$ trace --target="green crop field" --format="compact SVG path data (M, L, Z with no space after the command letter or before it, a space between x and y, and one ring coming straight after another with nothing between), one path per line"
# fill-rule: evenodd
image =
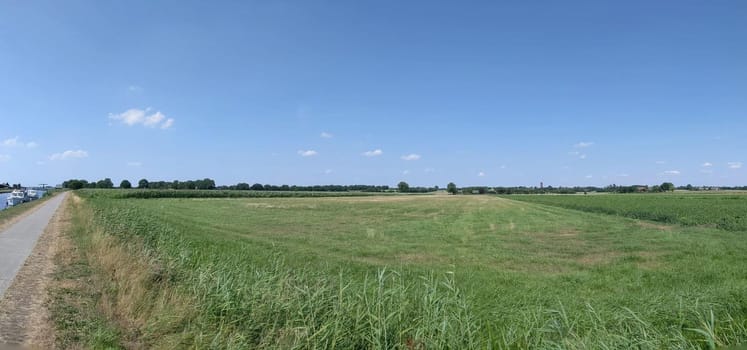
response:
M115 330L106 336L70 322L61 324L68 332L81 332L78 341L91 347L210 348L466 349L471 348L523 349L528 348L610 349L713 348L747 342L747 243L741 221L720 230L722 219L745 209L743 198L695 196L676 201L674 196L598 196L593 198L576 196L534 196L548 205L491 196L382 196L322 198L177 198L137 199L84 190L73 204L75 240L94 273L91 281L103 291L95 303ZM595 212L571 210L585 203L590 208L607 207L610 213L656 212L648 218L673 217L666 224ZM698 204L706 209L691 221L681 213L697 213Z
M688 226L710 226L728 230L747 232L747 194L743 193L708 194L637 194L615 195L570 196L522 195L510 196L511 199L544 204L586 211L610 214L669 223L675 223Z

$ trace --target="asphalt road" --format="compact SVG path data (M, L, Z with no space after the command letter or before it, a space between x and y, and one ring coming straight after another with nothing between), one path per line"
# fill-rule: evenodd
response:
M30 214L0 233L0 300L22 266L54 214L68 193L62 193L49 200L36 209Z

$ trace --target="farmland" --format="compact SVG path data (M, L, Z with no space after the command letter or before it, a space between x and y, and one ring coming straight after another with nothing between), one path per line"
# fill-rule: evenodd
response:
M512 199L556 206L572 209L623 216L640 219L691 226L709 226L729 230L747 232L747 196L743 193L707 194L680 194L675 193L663 195L638 194L618 195L564 196L545 196L521 195L509 197Z
M651 201L649 206L679 219L657 222L625 217L636 206L619 202L608 206L628 209L608 215L599 210L580 211L569 202L587 200L579 196L555 196L546 204L488 196L381 196L318 198L126 198L113 191L84 191L69 204L75 208L72 235L92 271L91 281L101 293L94 300L108 325L83 328L66 323L62 330L79 336L61 337L90 347L121 346L155 348L426 348L706 348L747 342L747 241L739 225L720 228L724 212L738 212L745 201L714 195L720 208L692 223L680 218L692 207L683 201L660 203L658 196L630 196L632 203ZM710 198L694 197L706 204Z

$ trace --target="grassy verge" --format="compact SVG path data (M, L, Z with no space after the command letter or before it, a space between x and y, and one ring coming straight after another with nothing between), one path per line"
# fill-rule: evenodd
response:
M122 344L118 327L109 321L100 308L102 295L101 290L106 287L101 281L102 275L91 266L88 252L94 245L94 235L89 225L92 215L90 208L84 207L77 197L71 195L63 205L68 206L67 213L72 213L70 224L64 226L62 243L55 258L56 268L53 285L50 289L50 300L48 305L56 330L56 347L62 349L88 348L93 349L120 349Z
M91 213L75 224L86 238L76 241L90 264L97 312L116 326L119 343L148 348L317 348L416 349L439 348L640 348L705 348L742 343L747 340L747 281L744 275L746 242L736 233L707 229L642 225L634 220L485 197L416 197L217 199L117 199L92 195L80 204L81 211Z

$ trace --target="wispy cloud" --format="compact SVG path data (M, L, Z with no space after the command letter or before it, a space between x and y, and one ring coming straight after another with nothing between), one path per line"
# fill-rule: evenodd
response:
M16 137L6 139L1 142L2 146L7 147L21 147L34 148L38 146L39 145L35 142L31 141L27 142L26 143L22 142L20 137L16 136Z
M3 146L8 147L15 147L19 145L19 137L15 137L13 138L9 138L5 140L2 142Z
M624 173L616 175L618 177L628 177L631 175Z
M333 169L327 169L323 172L326 174L330 174L333 173Z
M172 118L168 118L161 126L160 128L163 129L167 129L173 126L175 120Z
M401 173L404 175L408 175L410 172L410 170L405 170Z
M0 162L5 162L10 160L12 156L4 154L0 154Z
M174 125L175 120L172 118L168 118L162 113L160 111L150 114L150 108L143 110L134 108L118 114L110 114L108 119L116 120L128 126L141 125L151 128L159 127L162 129L167 129Z
M321 132L320 137L323 138L329 139L334 137L334 135L330 133L326 132Z
M586 179L590 179L593 178L593 175L586 175L585 177Z
M372 157L381 156L383 153L384 152L380 149L374 149L376 150L367 151L362 154L363 155L367 157Z
M129 85L127 88L128 91L132 93L141 93L143 90L143 88L139 86L135 85Z
M314 150L299 150L298 153L300 155L303 157L309 157L318 155L318 152Z
M661 165L666 164L666 161L663 160L659 160L654 163Z
M138 161L131 161L126 163L126 165L130 167L141 167L142 165L142 163Z
M676 170L669 170L662 172L666 175L680 175L681 173L680 171Z
M706 162L702 164L702 167L711 167L713 164L709 162Z
M65 160L79 158L84 158L88 157L88 152L83 150L68 150L61 153L57 153L50 155L49 159L52 160Z
M425 168L424 171L426 173L431 173L435 172L435 169L433 168Z
M485 172L481 171L480 172L479 171L477 175L478 177L482 177L486 176Z
M587 157L587 155L585 154L581 154L580 156L579 154L579 159L586 159Z
M413 161L418 160L422 157L420 155L416 154L412 153L414 154L410 154L401 156L401 159L407 161Z
M742 162L728 162L727 164L729 169L740 169L742 166Z
M585 142L581 141L583 142L579 142L575 144L574 143L574 148L586 148L591 146L594 145L594 142Z
M155 127L165 119L165 117L160 111L145 117L143 123L145 126L150 127Z

